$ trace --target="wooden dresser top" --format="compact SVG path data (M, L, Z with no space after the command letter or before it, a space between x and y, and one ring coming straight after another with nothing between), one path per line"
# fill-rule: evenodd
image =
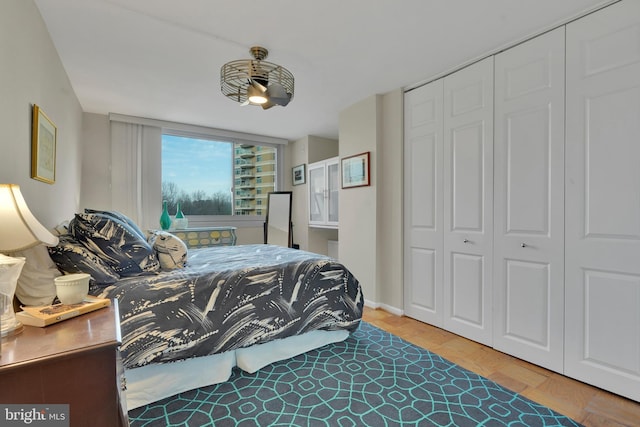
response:
M22 332L14 336L2 338L0 353L0 374L4 371L21 366L26 363L36 363L66 354L89 351L107 346L118 346L121 341L117 299L110 306L83 315L41 328L30 326L25 326Z

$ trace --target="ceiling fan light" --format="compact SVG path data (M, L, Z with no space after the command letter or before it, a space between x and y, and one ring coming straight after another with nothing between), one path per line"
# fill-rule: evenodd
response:
M251 82L247 89L247 96L250 103L260 105L265 103L269 100L266 94L266 89L259 83Z
M256 94L258 95L252 95L248 97L249 102L253 104L259 104L257 105L264 104L269 100L265 97L265 96L261 94Z

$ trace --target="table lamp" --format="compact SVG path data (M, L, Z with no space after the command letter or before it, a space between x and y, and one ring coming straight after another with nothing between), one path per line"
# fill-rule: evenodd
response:
M42 243L51 246L57 245L59 239L41 224L37 220L30 211L21 193L18 184L0 184L0 253L9 253L24 250ZM1 336L8 336L19 332L22 328L22 324L16 319L13 307L13 300L19 275L25 262L24 258L12 257L0 254L0 324Z

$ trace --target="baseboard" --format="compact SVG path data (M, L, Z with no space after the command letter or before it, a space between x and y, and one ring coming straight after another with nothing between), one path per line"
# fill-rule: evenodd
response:
M385 304L380 304L380 308L392 314L399 316L403 316L404 314L404 310Z
M403 316L404 314L404 310L389 305L376 302L365 299L364 302L367 307L375 309L381 309L390 313L399 316Z
M366 299L364 299L364 305L370 308L371 308L375 309L380 308L380 304Z

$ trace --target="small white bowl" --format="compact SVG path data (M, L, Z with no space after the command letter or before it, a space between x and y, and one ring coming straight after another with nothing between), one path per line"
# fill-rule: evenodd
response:
M72 274L64 275L54 278L57 296L61 303L66 304L76 304L81 303L88 294L90 275L85 273L76 273Z

